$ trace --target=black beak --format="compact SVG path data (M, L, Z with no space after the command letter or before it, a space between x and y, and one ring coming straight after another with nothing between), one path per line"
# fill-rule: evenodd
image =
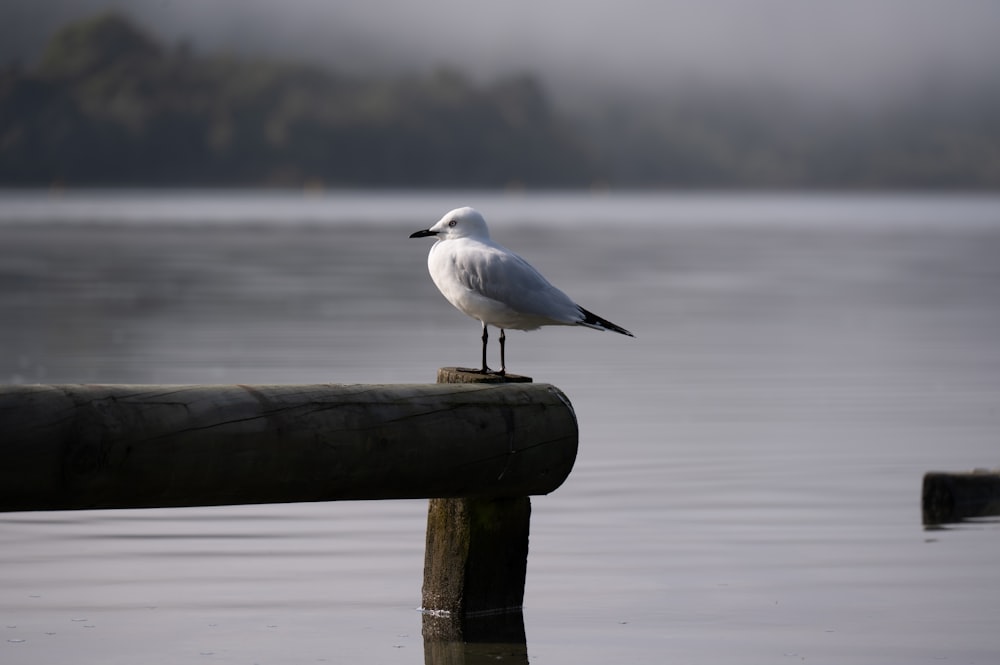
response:
M423 230L412 233L408 238L418 238L437 235L437 233L429 230Z

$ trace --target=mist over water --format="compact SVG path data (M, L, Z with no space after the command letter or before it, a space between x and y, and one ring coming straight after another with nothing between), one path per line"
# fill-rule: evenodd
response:
M145 1L117 5L118 13L95 14L98 4L0 7L1 57L22 63L0 71L0 101L9 111L0 153L0 182L21 186L232 186L434 188L747 188L996 190L1000 185L1000 85L993 73L1000 50L988 27L1000 23L996 4L919 2L837 3L746 2L595 5L505 3L473 8L451 3L393 4L390 21L384 7L319 3L164 3Z
M0 61L35 62L46 40L62 24L112 7L126 12L171 43L186 41L197 49L308 60L363 74L431 68L444 65L484 77L523 71L536 74L561 95L600 92L637 95L682 88L692 83L709 87L778 89L825 101L881 102L934 81L963 82L963 87L992 82L1000 51L993 28L1000 23L1000 6L991 2L946 3L933 0L892 0L800 3L788 0L723 0L716 2L630 0L581 4L559 0L473 4L444 0L426 2L330 3L319 0L257 1L221 0L207 4L190 0L111 2L104 0L49 1L5 3L0 9Z

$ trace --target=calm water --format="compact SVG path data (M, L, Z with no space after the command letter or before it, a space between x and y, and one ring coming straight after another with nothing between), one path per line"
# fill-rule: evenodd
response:
M508 335L508 368L560 387L572 398L581 423L581 450L573 475L554 495L535 498L524 619L531 663L997 663L1000 657L1000 522L985 519L928 531L920 524L920 483L924 471L1000 467L1000 197L453 195L150 193L29 194L0 192L0 382L229 383L432 382L437 367L477 363L479 325L451 308L435 290L424 268L430 241L406 238L458 204L474 204L486 213L496 239L523 254L584 306L636 332L637 340L563 327ZM0 663L424 663L419 601L426 501L405 501L112 512L0 514Z

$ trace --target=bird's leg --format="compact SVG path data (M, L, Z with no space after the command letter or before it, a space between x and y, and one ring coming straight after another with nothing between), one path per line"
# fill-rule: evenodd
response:
M487 347L488 335L486 322L483 323L482 342L482 367L480 372L484 374L491 372L487 365Z
M505 332L503 328L501 328L499 338L500 348L501 370L497 373L501 376L505 376Z

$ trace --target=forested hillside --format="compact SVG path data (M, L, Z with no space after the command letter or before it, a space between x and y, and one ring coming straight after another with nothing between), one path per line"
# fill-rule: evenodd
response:
M123 15L110 12L68 25L53 35L39 63L7 66L0 74L0 186L142 186L507 187L554 188L596 187L857 188L1000 189L1000 84L970 89L928 75L928 86L887 104L829 107L749 82L738 90L690 86L633 97L592 95L586 104L554 103L541 81L527 73L478 83L457 69L442 68L431 73L347 75L332 68L298 62L198 52L183 43L167 45Z
M119 14L106 14L66 27L53 37L39 66L27 72L7 71L0 82L0 181L10 184L158 185L305 184L417 187L432 186L586 186L597 171L567 121L554 113L538 83L528 76L516 76L478 87L455 71L442 70L427 76L364 81L305 64L197 55L182 46L169 49Z

